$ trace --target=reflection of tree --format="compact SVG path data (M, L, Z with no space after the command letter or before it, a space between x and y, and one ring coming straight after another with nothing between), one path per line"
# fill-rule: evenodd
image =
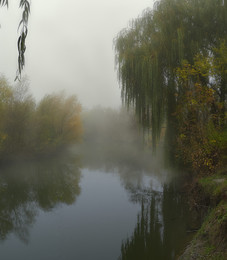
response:
M131 199L141 203L141 211L138 217L136 226L133 235L122 243L121 251L121 255L119 259L124 260L130 259L131 260L135 259L136 260L140 259L147 260L165 260L175 259L187 239L187 226L189 218L188 212L183 204L183 200L172 185L165 185L163 188L163 192L151 192L144 190L144 193L141 197L141 192L136 194L132 194Z
M4 240L9 233L13 232L23 241L27 243L29 239L29 227L34 223L38 207L44 210L50 210L56 207L60 203L72 204L80 193L79 181L80 179L80 172L78 166L78 162L75 160L54 158L56 159L35 162L17 163L10 167L2 169L0 177L0 239Z
M54 208L57 204L61 203L72 204L80 193L79 181L80 179L80 173L77 165L69 164L69 162L62 163L58 163L55 161L51 164L48 162L40 164L38 169L39 175L35 174L33 181L33 188L35 196L34 199L39 205L42 209L47 210Z

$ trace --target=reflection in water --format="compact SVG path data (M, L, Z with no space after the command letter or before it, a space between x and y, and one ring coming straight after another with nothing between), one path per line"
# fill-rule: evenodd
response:
M11 167L1 168L0 181L0 240L7 242L1 244L7 260L12 258L6 246L15 246L15 239L6 239L10 234L14 234L25 243L32 241L27 248L30 250L28 254L24 259L29 259L38 249L40 253L33 259L53 259L57 260L64 259L63 255L67 255L67 259L98 259L103 260L108 259L115 260L120 255L119 260L150 259L158 260L173 259L179 252L186 237L186 231L188 227L187 214L182 198L178 192L176 183L169 181L171 174L161 166L157 159L153 160L149 151L136 149L129 152L133 147L109 147L110 151L96 147L96 152L90 147L86 151L82 149L77 153L81 155L82 160L74 159L67 154L67 158L58 158L42 161L18 163ZM81 191L81 196L76 204L71 207L62 207L57 210L60 217L59 222L55 220L57 212L49 213L60 204L74 204ZM33 234L36 219L39 223L40 233ZM40 223L40 209L49 214L44 214ZM53 223L48 232L46 228L49 222ZM20 245L15 251L24 250ZM89 161L89 156L93 154L93 160ZM48 248L48 254L44 253L44 248ZM136 222L136 215L140 207L139 213ZM82 176L81 187L78 185ZM78 158L76 155L72 153L73 158ZM78 161L82 161L82 165Z
M15 233L20 239L26 243L29 241L29 230L33 223L34 223L38 208L47 211L52 209L61 203L72 204L80 193L79 180L80 182L80 171L78 167L78 161L75 159L71 159L68 157L63 159L55 158L55 159L36 162L24 162L16 163L10 167L1 168L0 181L0 239L4 241L9 233Z
M150 150L143 147L137 147L133 144L126 144L122 143L119 145L95 146L96 152L89 146L83 146L81 150L84 155L82 158L83 165L87 168L94 170L99 169L103 169L106 173L115 171L119 176L121 183L128 192L130 201L141 205L141 210L137 217L137 222L132 235L130 238L124 238L121 247L121 251L120 260L136 260L140 259L147 260L174 260L189 240L191 235L187 231L191 229L190 214L187 205L179 192L179 185L175 178L176 172L165 168L161 155L164 151L158 150L154 158Z
M165 169L162 157L161 146L154 159L148 147L144 147L142 140L133 122L124 117L110 117L108 113L103 120L99 110L97 114L101 122L94 116L95 127L91 127L88 120L83 143L70 148L72 153L50 160L42 160L34 162L18 162L11 166L0 169L0 243L1 256L6 260L16 259L31 260L60 260L64 259L71 260L77 259L88 260L92 259L105 260L114 260L118 258L122 260L158 260L173 259L179 253L186 238L187 231L190 227L187 218L190 216L185 208L184 202L178 191L176 183L173 179L174 172ZM16 235L23 243L10 234ZM28 246L23 245L29 242Z
M94 170L100 168L107 172L111 172L115 171L119 176L121 183L128 192L130 201L141 206L141 210L137 217L137 222L132 235L130 238L123 238L119 260L136 260L140 259L147 260L168 260L175 259L192 235L187 232L192 224L190 220L190 215L189 210L182 195L179 191L179 184L175 178L176 172L164 167L161 158L162 151L154 158L149 150L144 148L140 149L138 147L134 151L131 145L117 147L113 145L105 149L98 147L99 151L95 153L90 147L87 151L84 147L84 154L83 163L86 167Z
M122 242L120 260L131 260L135 259L152 260L160 259L164 260L175 259L182 249L188 239L187 234L187 228L189 228L189 213L180 194L177 191L176 186L172 183L163 185L162 191L153 191L145 189L140 191L133 189L130 190L131 194L131 198L133 201L141 203L141 212L138 214L137 223L132 236Z

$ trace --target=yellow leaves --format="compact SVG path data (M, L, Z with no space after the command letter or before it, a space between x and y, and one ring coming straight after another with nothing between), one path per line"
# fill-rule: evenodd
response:
M6 139L8 135L6 133L2 132L0 132L0 143L4 142Z
M227 46L225 40L224 40L220 43L220 47L219 48L215 48L214 51L216 57L214 61L214 68L217 72L218 71L223 74L227 74Z
M184 134L180 134L180 139L182 139L186 138L186 135Z
M190 101L191 105L195 105L199 103L194 99L191 99Z
M201 76L206 77L212 74L212 58L208 56L209 57L202 56L201 54L197 54L194 60L194 66L196 73L200 74Z
M42 143L48 145L62 145L78 141L82 134L82 124L80 119L81 107L77 100L76 96L65 97L64 93L55 94L44 97L41 101L37 109L37 118L38 136L38 140Z
M178 129L180 133L177 140L178 142L179 156L183 157L185 161L189 162L194 170L199 173L206 172L212 172L217 168L220 163L220 144L219 127L220 117L223 106L223 102L220 102L217 91L220 87L220 71L217 70L217 61L216 57L211 55L206 57L200 54L195 57L193 64L190 64L186 61L182 62L182 66L176 69L178 87L178 91L175 96L177 99L177 107L175 113L175 115L178 120Z
M36 105L33 97L29 94L27 81L21 80L15 88L11 87L5 79L0 77L0 156L10 156L19 152L51 152L62 145L66 145L72 142L77 142L82 134L82 124L80 120L81 107L75 95L67 97L63 92L46 96Z
M212 50L212 54L208 55L203 55L200 53L195 56L194 60L194 64L189 64L187 60L183 60L181 64L181 67L179 67L175 70L179 81L185 84L189 82L189 81L193 79L197 81L199 83L201 83L201 79L207 79L212 77L214 79L227 74L227 47L225 41L222 41L219 47L220 48L215 48Z
M187 60L183 60L182 63L181 67L177 68L176 70L176 74L179 80L185 83L191 79L191 78L195 78L199 83L201 80L201 78L205 78L212 77L214 78L221 75L226 75L227 73L227 47L225 41L221 42L221 43L219 48L215 48L213 49L213 53L214 54L205 56L201 54L197 54L194 59L194 63L193 65L189 64Z
M182 63L182 66L176 69L176 73L178 78L182 81L185 82L189 80L191 79L189 78L196 77L198 81L198 79L202 76L203 77L207 77L212 74L212 69L211 58L205 57L199 54L198 56L197 54L194 60L194 65L189 64L188 61L184 60Z
M213 169L213 163L212 159L208 158L205 158L203 164L203 165L207 167L211 170Z

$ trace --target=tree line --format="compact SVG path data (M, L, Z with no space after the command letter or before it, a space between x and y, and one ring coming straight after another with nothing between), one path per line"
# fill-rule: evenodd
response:
M0 81L0 158L8 158L15 155L22 154L40 154L52 152L65 146L65 145L79 141L82 134L82 125L80 119L81 106L78 101L76 96L67 96L63 93L50 94L45 96L37 103L29 92L29 82L25 77L14 86L11 86L5 78L1 76Z
M164 126L166 130L166 139L170 142L171 152L176 154L179 158L187 161L197 171L212 171L220 164L221 156L225 154L227 147L226 121L227 69L227 4L225 0L161 0L156 2L153 9L147 9L137 18L131 21L130 25L119 33L114 41L116 56L116 65L121 86L123 101L127 106L133 105L143 127L151 130L153 149L157 144Z

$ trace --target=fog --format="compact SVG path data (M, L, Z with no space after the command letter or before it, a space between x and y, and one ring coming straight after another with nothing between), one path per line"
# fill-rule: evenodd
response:
M64 89L70 94L76 94L84 107L91 107L99 105L117 108L121 105L120 90L114 65L114 57L113 40L121 29L125 28L130 20L137 17L144 9L153 5L153 0L99 0L95 1L71 0L64 1L56 0L40 0L31 2L31 15L29 21L29 33L27 39L27 47L25 55L26 59L26 67L22 74L27 74L30 79L31 85L31 91L37 99L42 98L45 94ZM14 80L17 68L17 39L18 35L17 30L21 15L21 10L18 10L19 0L10 0L9 10L5 7L0 8L0 40L1 44L0 53L0 73L4 74L12 83Z
M105 172L116 172L120 174L121 178L126 186L132 181L139 185L140 181L146 176L156 176L160 182L165 182L169 178L171 179L173 176L171 172L172 170L169 166L167 160L164 160L163 155L163 150L164 148L161 140L155 153L153 152L151 144L151 136L142 129L136 117L132 111L127 111L123 108L119 111L109 108L97 107L89 110L84 110L82 114L83 136L81 143L73 145L69 150L74 152L80 157L81 165L90 170L98 170L102 169Z

